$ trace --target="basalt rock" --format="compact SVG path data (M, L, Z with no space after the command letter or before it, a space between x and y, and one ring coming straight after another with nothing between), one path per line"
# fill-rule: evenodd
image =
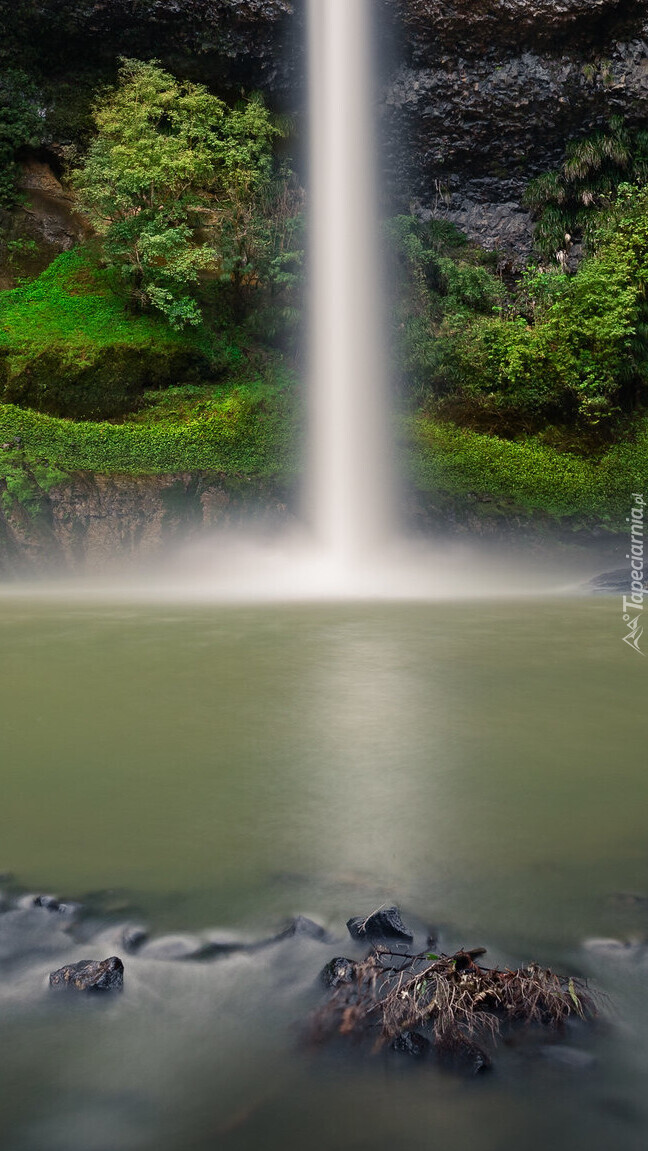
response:
M355 962L343 957L336 957L327 964L322 971L320 977L325 986L330 989L335 989L344 984L352 983L355 977L357 966Z
M123 990L124 968L122 961L117 957L111 957L103 961L85 960L65 966L50 974L49 983L51 988L90 993L102 993L119 991Z
M394 1051L414 1059L420 1060L427 1057L431 1054L433 1049L430 1041L419 1033L405 1031L392 1042L391 1046Z
M45 491L40 489L27 464L23 463L26 479L33 485L33 498L28 505L7 497L0 502L0 576L17 576L54 570L68 573L97 572L134 560L149 562L164 554L166 550L202 537L207 530L229 528L250 520L265 528L289 520L285 494L271 481L229 479L206 473L184 473L156 476L129 476L76 473ZM0 474L0 496L5 494L6 484Z
M347 922L347 926L352 938L364 942L396 941L397 942L410 943L414 940L412 934L408 931L403 922L398 908L387 908L375 912L367 917L354 917Z
M636 0L541 0L397 0L397 6L410 33L413 51L420 51L433 39L447 48L469 49L481 53L490 47L519 47L537 44L552 46L568 42L596 44L602 37L612 34L628 34L640 19L644 5Z

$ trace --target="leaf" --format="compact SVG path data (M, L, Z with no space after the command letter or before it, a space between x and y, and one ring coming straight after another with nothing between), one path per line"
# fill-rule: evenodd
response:
M568 985L569 994L575 1006L578 1013L582 1015L582 1007L579 999L576 993L574 982L573 978L570 978Z

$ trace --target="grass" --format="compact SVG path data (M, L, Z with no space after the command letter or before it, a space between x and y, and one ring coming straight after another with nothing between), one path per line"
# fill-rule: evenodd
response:
M155 474L189 471L213 471L248 477L271 477L288 474L294 469L294 422L282 380L271 383L259 380L235 388L176 388L153 400L132 419L121 422L99 421L77 421L49 416L12 405L0 405L0 441L10 442L19 436L24 459L31 466L35 464L64 472L91 471L100 473Z
M205 336L174 332L164 322L153 317L128 315L122 300L111 289L108 273L97 268L90 249L77 248L62 254L35 280L18 288L0 293L0 346L14 351L47 350L54 344L79 349L89 344L99 348L119 344L141 348L153 346L186 344L187 340L205 346Z

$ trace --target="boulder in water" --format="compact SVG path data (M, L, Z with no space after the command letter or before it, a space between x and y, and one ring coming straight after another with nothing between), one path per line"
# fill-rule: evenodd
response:
M86 992L107 992L122 991L123 985L124 965L118 957L113 956L103 961L83 960L73 964L67 965L50 974L49 983L52 988Z
M355 977L357 966L355 962L344 957L336 957L329 962L324 968L321 973L321 979L325 986L331 989L335 989L344 984L352 983Z
M396 1052L415 1059L423 1059L430 1055L432 1051L432 1045L430 1041L422 1035L416 1032L405 1031L394 1039L391 1045L392 1049Z
M289 924L276 938L277 941L297 936L297 937L308 938L320 942L331 942L330 937L323 927L307 917L302 915L297 915Z
M379 910L366 917L354 917L347 922L347 926L352 938L364 942L395 941L410 944L413 940L413 936L407 929L403 923L399 909L394 907Z

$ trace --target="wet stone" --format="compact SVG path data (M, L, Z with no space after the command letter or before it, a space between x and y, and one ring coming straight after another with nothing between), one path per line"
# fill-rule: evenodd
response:
M145 927L127 925L122 932L122 939L124 948L132 954L140 950L149 938L149 932Z
M124 967L122 961L117 957L111 957L103 961L83 960L74 964L67 965L50 974L49 983L52 988L86 992L106 992L121 991L123 987L123 979Z
M354 917L347 922L347 926L352 938L365 942L394 941L408 943L413 942L413 935L408 931L403 922L398 908L389 908L380 910L367 917Z
M432 1045L428 1039L418 1033L406 1031L396 1038L391 1044L392 1050L400 1054L416 1059L422 1059L430 1055L432 1049Z
M446 1049L439 1049L439 1059L443 1066L455 1073L469 1077L480 1075L491 1070L492 1064L489 1055L476 1043L467 1040L460 1043L456 1043Z
M329 942L329 935L323 927L307 917L298 914L291 922L288 926L278 937L278 939L290 938L295 936L309 938L319 942Z
M342 957L336 957L327 964L322 971L320 977L325 986L331 989L335 989L342 985L352 983L355 977L357 968L357 964L349 959Z

